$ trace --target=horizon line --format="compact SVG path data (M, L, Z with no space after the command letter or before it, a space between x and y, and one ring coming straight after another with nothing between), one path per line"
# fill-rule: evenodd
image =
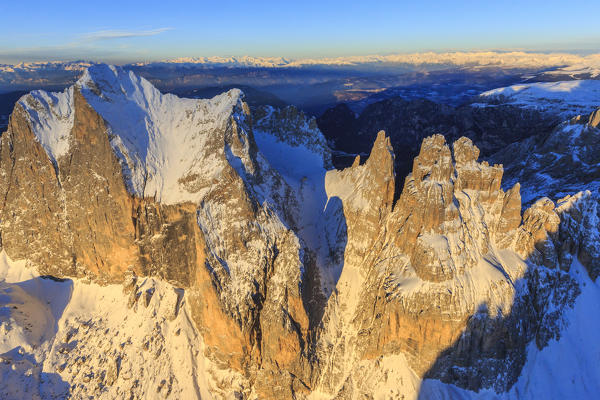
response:
M600 55L600 49L596 50L533 50L518 48L511 48L507 49L497 48L495 49L460 50L429 50L406 52L395 52L369 53L334 56L302 56L296 57L241 54L201 55L189 55L159 58L149 57L145 58L141 57L134 60L117 62L106 62L107 57L92 57L88 58L82 57L47 59L43 59L32 61L0 61L0 64L14 66L21 64L31 65L40 64L83 63L92 63L96 64L103 63L118 65L150 64L154 63L169 62L193 63L197 61L201 61L208 64L212 62L217 63L227 63L227 59L234 59L230 62L256 59L256 61L282 61L290 64L309 61L313 62L325 62L351 60L358 62L360 58L383 58L430 55L442 56L447 55L483 55L487 54L494 55L515 55L547 57L554 56L564 56L589 58Z

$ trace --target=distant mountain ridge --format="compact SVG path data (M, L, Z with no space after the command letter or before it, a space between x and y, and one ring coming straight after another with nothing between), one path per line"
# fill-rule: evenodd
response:
M583 56L566 53L542 53L515 51L508 51L504 52L490 51L458 52L437 52L409 53L382 55L346 56L327 58L304 58L237 56L223 57L219 56L191 57L183 57L163 60L142 62L135 62L124 65L141 66L159 64L204 65L208 67L247 67L272 68L314 66L358 66L362 64L450 65L461 66L535 67L555 67L563 73L573 73L580 69L600 66L600 54L594 54ZM30 71L46 69L82 70L96 63L92 61L49 61L47 62L24 62L13 64L0 64L0 72L9 72Z
M281 57L251 57L247 56L237 57L186 57L164 60L157 63L174 64L195 64L211 66L239 66L272 68L314 66L358 66L362 64L377 64L438 65L475 66L531 67L563 67L567 65L582 65L595 66L600 65L600 54L581 56L564 53L501 52L487 51L479 52L434 52L403 54L353 56L328 58L305 58L293 59ZM152 64L157 62L148 62L144 63L137 63L134 65L145 65Z
M557 115L562 119L569 119L577 115L588 114L600 107L600 80L582 79L563 81L524 83L495 89L479 94L480 103L474 103L473 106L489 107L499 104L509 104L524 108L537 110L549 114Z

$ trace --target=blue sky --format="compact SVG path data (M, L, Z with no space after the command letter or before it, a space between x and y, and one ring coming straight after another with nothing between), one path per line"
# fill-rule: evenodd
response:
M184 56L236 55L281 56L293 58L396 53L423 51L514 49L545 51L595 52L600 50L600 1L511 0L493 1L482 0L342 1L236 1L228 0L212 1L120 0L94 1L90 0L64 1L31 0L27 1L3 1L0 7L0 62L65 59L85 59L118 62L161 59Z

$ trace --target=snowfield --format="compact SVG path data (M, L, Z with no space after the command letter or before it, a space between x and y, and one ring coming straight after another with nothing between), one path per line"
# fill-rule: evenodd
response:
M565 311L564 318L566 322L558 340L551 340L547 347L539 351L534 343L529 344L526 363L517 382L508 393L499 394L489 390L483 390L477 393L433 380L424 380L421 385L419 399L437 400L452 399L477 400L506 399L514 400L523 399L597 399L600 392L600 342L597 338L597 334L600 330L600 319L596 317L600 301L600 283L592 281L584 268L576 258L569 274L579 283L582 293L577 297L574 307Z
M91 395L100 399L135 398L162 399L166 397L182 399L211 399L208 370L214 367L203 357L202 339L192 324L184 291L159 280L144 277L131 286L119 285L101 286L76 279L61 281L41 277L23 261L12 262L2 250L0 254L0 398L7 400L28 399L87 398ZM213 379L225 380L230 390L235 390L235 374L216 369L212 369Z
M570 80L555 82L540 82L514 85L495 89L482 93L480 96L483 101L498 101L505 103L538 110L555 114L563 119L571 118L576 115L591 113L600 106L600 80ZM487 106L487 103L475 103L474 106Z

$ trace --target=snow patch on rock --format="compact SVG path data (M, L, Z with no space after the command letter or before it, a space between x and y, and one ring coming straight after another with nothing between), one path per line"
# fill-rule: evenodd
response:
M29 117L33 133L48 155L55 165L59 158L67 153L69 149L69 143L70 133L74 123L74 112L73 87L69 87L62 92L49 93L41 90L36 90L22 97L17 103L25 110Z
M596 335L600 328L600 320L594 317L600 304L600 285L590 279L588 273L578 260L574 259L569 275L578 282L582 292L577 298L573 308L566 309L564 313L565 326L558 339L552 339L548 345L541 350L532 342L528 347L527 360L518 381L508 393L496 393L491 390L482 390L477 393L434 380L423 380L418 399L477 399L481 400L494 399L563 399L567 398L580 399L596 398L600 390L600 344Z
M131 280L122 285L102 286L76 279L63 281L41 277L23 261L13 262L1 251L0 261L0 397L4 399L37 398L47 399L68 397L109 399L120 398L213 398L215 380L227 378L232 392L241 378L231 371L217 368L204 358L202 338L192 324L185 292L157 279L147 278Z
M88 102L107 122L111 144L121 160L130 191L139 197L154 197L162 203L170 204L188 201L198 202L205 193L186 189L184 183L187 177L199 175L206 179L217 178L221 170L214 159L206 152L207 140L214 131L225 129L228 121L235 112L242 109L242 91L234 89L210 99L187 99L168 94L164 95L148 81L119 67L103 65L96 65L87 69L77 85Z

